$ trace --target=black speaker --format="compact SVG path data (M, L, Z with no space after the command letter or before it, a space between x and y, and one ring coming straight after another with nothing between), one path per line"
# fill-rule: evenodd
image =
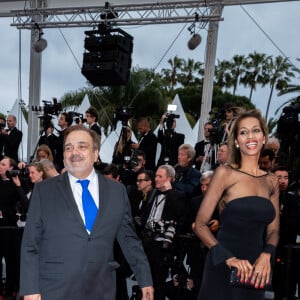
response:
M133 37L120 29L114 29L110 31L106 31L104 35L98 31L86 31L85 46L86 51L83 56L82 73L93 86L110 86L123 85L127 84L130 78L131 59L131 55L133 48ZM114 34L116 32L119 34Z

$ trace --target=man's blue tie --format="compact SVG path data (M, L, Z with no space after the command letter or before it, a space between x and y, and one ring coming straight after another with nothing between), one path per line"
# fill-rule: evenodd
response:
M98 209L90 192L88 189L88 186L90 181L87 179L83 180L78 180L77 182L81 184L82 188L82 202L85 219L86 228L91 232L98 210Z

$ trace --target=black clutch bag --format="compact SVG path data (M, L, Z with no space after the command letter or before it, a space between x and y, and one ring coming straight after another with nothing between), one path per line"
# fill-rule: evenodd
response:
M265 290L271 287L271 282L267 284L263 287L257 287L256 289L255 285L252 285L251 282L251 278L249 278L247 282L241 282L240 280L240 276L237 275L238 270L236 269L238 268L231 268L230 280L229 284L232 286L242 288L252 289L257 290ZM270 276L270 280L272 277L272 273Z

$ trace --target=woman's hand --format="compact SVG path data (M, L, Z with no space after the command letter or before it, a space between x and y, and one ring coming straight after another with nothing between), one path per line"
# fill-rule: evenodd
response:
M270 262L271 254L267 253L261 253L260 255L255 262L253 266L253 273L251 279L251 284L255 285L256 288L264 288L265 285L270 283L271 277L270 279L271 273L271 266Z
M251 278L253 271L253 267L248 260L244 260L236 258L237 257L233 257L226 260L226 263L229 268L235 267L238 270L237 275L240 279L241 283L246 282Z

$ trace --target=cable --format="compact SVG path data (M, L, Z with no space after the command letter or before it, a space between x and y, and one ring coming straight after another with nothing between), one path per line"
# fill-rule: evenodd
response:
M270 35L266 33L266 32L258 23L254 18L254 17L250 15L250 13L242 6L244 5L240 5L240 6L242 9L253 22L261 31L274 46L284 57L285 58L296 68L296 67L292 61L289 58L281 49L274 41L270 36Z
M72 55L75 61L79 68L80 70L81 68L81 66L74 53L68 42L63 33L61 29L59 28L58 28L60 33L62 36Z
M187 22L186 25L185 23L182 29L181 29L173 41L168 48L159 61L154 68L153 71L155 71L163 60L168 53L169 51L175 43L179 37L180 35L186 27L187 26Z

